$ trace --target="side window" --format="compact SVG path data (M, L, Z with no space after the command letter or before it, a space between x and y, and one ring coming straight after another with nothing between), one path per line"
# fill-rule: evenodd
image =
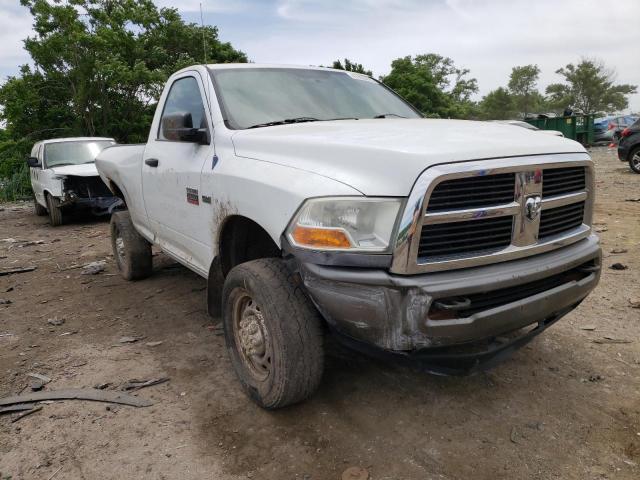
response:
M172 85L166 100L160 123L158 138L162 140L180 141L177 134L171 134L167 136L163 133L163 125L167 122L171 122L170 128L180 128L184 127L195 128L207 128L207 124L204 106L197 81L194 77L185 77L175 81ZM186 124L175 125L177 118L186 118Z

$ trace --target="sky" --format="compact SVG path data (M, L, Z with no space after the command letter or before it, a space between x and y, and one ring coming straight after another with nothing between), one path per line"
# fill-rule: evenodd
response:
M334 59L345 58L361 63L377 76L388 73L393 60L400 57L432 52L451 57L459 67L468 68L479 83L479 98L495 88L506 85L512 66L537 63L541 70L539 86L542 91L547 85L562 80L554 71L567 64L579 62L582 57L597 58L616 71L618 82L640 85L640 31L640 0L481 0L154 0L158 6L177 7L186 20L200 23L200 2L204 11L204 23L218 26L221 40L230 42L255 62L310 65L330 65ZM27 10L19 5L19 0L0 0L0 81L18 72L18 66L30 59L22 47L22 40L31 34L31 19ZM630 97L630 111L640 111L640 93Z

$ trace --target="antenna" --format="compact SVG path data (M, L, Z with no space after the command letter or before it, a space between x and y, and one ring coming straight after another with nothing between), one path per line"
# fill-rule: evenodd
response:
M207 57L206 38L204 26L203 15L202 3L200 3L200 11L201 21L202 33L203 49L203 53L204 63L206 66L207 62Z

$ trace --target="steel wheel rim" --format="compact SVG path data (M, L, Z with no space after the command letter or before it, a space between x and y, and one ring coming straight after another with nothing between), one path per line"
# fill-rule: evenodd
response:
M637 168L640 168L640 152L638 152L634 154L631 160L632 164Z
M237 296L233 306L233 332L237 350L250 375L257 381L265 381L271 373L272 365L272 355L269 338L269 334L265 324L263 314L259 306L246 290L241 289L241 293Z

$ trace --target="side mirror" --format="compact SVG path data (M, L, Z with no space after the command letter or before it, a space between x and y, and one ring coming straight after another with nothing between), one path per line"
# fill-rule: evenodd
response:
M36 168L41 168L42 166L40 162L37 157L27 157L27 163L29 167Z
M166 140L187 142L203 144L209 144L208 130L205 128L194 128L191 113L176 113L167 115L162 118L162 132L163 136Z

